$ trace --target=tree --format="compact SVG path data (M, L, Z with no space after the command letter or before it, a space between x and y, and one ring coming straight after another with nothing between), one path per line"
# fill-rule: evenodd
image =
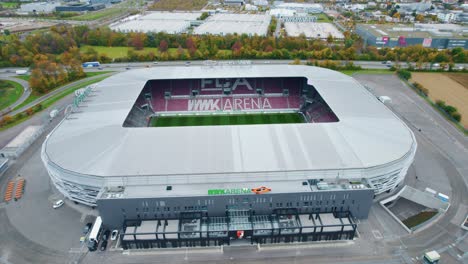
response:
M407 70L403 69L401 69L397 71L397 74L402 78L406 80L409 80L411 77L411 72Z
M416 14L415 20L419 22L423 22L424 20L424 16L422 14L418 14L417 16Z
M334 41L334 39L332 35L330 33L327 37L327 40L326 40L329 46L331 46L331 45Z
M168 44L166 40L162 40L159 45L159 51L162 52L166 52L168 49Z
M131 46L132 46L137 50L142 50L144 48L144 44L145 34L141 33L134 33L131 39Z
M209 13L205 12L203 12L199 18L199 20L205 20L208 16L209 18Z
M239 40L237 41L233 44L232 48L231 48L234 54L234 55L238 56L242 47L242 45L240 41Z
M186 44L187 50L188 50L190 55L193 56L197 50L196 44L195 43L194 38L190 37L188 39L187 37Z

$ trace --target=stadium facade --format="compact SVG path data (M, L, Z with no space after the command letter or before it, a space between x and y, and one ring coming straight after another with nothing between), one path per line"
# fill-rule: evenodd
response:
M49 135L43 145L42 158L54 184L68 199L91 206L97 206L104 223L111 228L123 228L123 246L127 248L222 244L229 243L231 237L248 237L254 242L302 241L353 238L356 227L353 218L367 218L374 195L395 189L403 180L414 158L417 145L413 133L403 122L354 79L338 72L316 67L285 65L223 65L148 68L117 74L99 83L79 108L60 123ZM239 115L239 114L298 113L305 122L282 124L280 118L271 124L233 125L206 125L151 127L153 121L166 116L189 118L193 116Z

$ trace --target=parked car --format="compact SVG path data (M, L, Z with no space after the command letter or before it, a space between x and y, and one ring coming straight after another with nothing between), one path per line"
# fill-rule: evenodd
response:
M91 229L92 225L92 223L87 223L84 228L83 230L83 234L87 234Z
M54 201L53 208L56 209L60 207L63 206L64 202L63 200L59 200L55 202Z
M159 63L156 61L154 62L152 63L156 65Z
M109 238L110 234L110 230L105 230L102 236L102 239L103 241L107 241Z
M118 230L113 230L111 234L111 240L114 241L117 239L119 231L118 233Z
M101 251L105 251L107 246L107 242L108 244L107 240L104 240L101 244L100 249Z

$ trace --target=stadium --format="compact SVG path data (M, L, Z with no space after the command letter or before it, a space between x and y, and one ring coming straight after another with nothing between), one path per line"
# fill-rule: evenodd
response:
M233 238L247 238L259 243L353 238L356 229L355 218L367 218L374 196L395 189L403 180L414 158L417 146L413 133L398 117L354 79L341 73L317 67L290 65L256 65L238 63L210 63L202 66L145 68L117 74L101 82L89 92L88 97L49 134L42 147L42 159L56 188L70 200L97 207L105 225L122 229L122 245L126 248L226 244Z

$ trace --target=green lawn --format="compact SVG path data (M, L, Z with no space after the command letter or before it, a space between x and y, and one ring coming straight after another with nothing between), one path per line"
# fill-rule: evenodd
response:
M18 83L12 81L6 80L0 80L0 110L7 108L9 106L15 102L20 98L23 93L23 89L21 85Z
M320 13L317 18L317 22L326 22L330 23L332 22L328 17L326 14L322 13Z
M431 211L427 212L421 212L418 214L410 217L402 221L407 227L411 229L412 228L429 220L433 217L439 212L436 211Z
M19 3L15 2L0 2L0 6L2 6L2 8L7 9L12 9L17 8L19 7Z
M350 76L354 74L392 74L395 72L388 69L363 69L361 70L340 70L340 72Z
M265 124L275 124L298 123L304 123L304 119L298 113L274 113L270 114L266 113L260 114L228 114L212 115L168 116L164 116L154 117L151 122L151 126L158 127L190 126L202 126L225 125L242 125Z
M116 47L96 46L83 46L79 48L81 49L80 50L83 54L88 48L92 48L100 54L104 53L109 57L112 59L121 58L126 58L128 50L132 50L136 52L137 54L140 53L145 53L152 52L156 55L160 55L159 49L155 47L146 47L142 50L138 51L136 50L132 47ZM227 56L232 54L232 50L219 50L219 54ZM177 53L178 48L169 48L168 53L175 56Z
M29 97L22 103L14 108L13 110L19 109L20 108L34 101L40 97L43 96L33 93L31 93ZM98 72L86 72L86 77L90 77L94 76L108 73L113 71L100 71ZM29 81L30 75L24 75L22 76L16 76L16 78L22 79L26 81ZM55 88L50 91L57 89Z
M30 77L30 75L22 75L18 76L15 76L15 78L21 79L27 81L29 81Z
M98 11L92 11L82 15L69 18L70 20L87 21L101 19L103 18L116 16L125 13L126 11L125 9L117 8L108 8Z
M76 90L101 81L110 76L102 76L102 77L92 80L87 81L73 86L49 98L41 103L42 107L42 111L50 106L55 103L55 102L72 93ZM19 119L15 119L15 121L9 124L2 127L0 127L0 131L10 128L19 124L27 120L33 116L35 115L30 116L23 114L23 117Z
M57 101L68 95L72 93L76 90L101 81L109 77L110 76L105 76L91 80L72 86L65 90L45 100L41 103L45 109Z
M127 54L128 50L133 50L137 53L146 53L151 51L155 53L155 54L159 54L159 52L158 48L144 48L143 50L137 51L132 47L115 47L95 46L82 46L80 49L81 52L86 52L87 48L92 48L98 52L100 54L104 53L109 57L113 59L127 57ZM178 50L176 49L169 49L169 52L175 52Z

